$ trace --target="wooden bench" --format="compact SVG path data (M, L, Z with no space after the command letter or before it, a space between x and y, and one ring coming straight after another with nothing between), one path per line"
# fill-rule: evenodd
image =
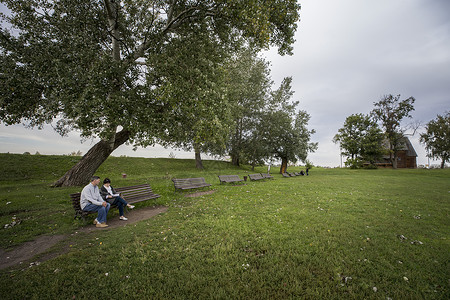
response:
M211 184L206 183L204 178L200 177L201 178L171 178L174 183L175 190L185 190L198 188L207 187L211 186Z
M250 179L251 180L253 181L260 180L266 179L259 173L257 174L250 174L248 175Z
M221 184L224 183L229 183L242 182L243 180L244 179L240 179L238 175L219 175L219 180Z
M271 175L267 173L261 173L261 176L266 179L272 179L275 178Z
M153 193L152 189L149 184L143 184L139 185L122 187L115 188L116 193L121 193L121 197L125 200L130 204L148 200L157 198L161 195ZM81 193L74 193L69 195L72 201L72 205L75 211L74 219L81 218L84 220L86 216L92 213L98 213L94 211L84 211L81 209L80 202Z

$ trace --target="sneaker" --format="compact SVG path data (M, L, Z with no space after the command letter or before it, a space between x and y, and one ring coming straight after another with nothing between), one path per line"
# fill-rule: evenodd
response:
M136 207L133 205L129 205L128 208L130 209L134 209Z
M96 218L93 222L94 226L95 225L99 222L98 221Z
M109 226L105 223L98 223L97 222L96 227L102 228L107 227Z
M121 220L127 221L129 219L125 218L127 217L121 216L118 218Z

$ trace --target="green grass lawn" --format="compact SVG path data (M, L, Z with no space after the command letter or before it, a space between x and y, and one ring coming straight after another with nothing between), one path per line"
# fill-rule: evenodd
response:
M33 267L12 268L0 272L2 299L114 299L125 298L148 299L411 299L448 299L450 295L450 218L450 170L358 170L313 168L308 176L284 178L273 169L274 180L250 182L240 186L220 185L217 175L254 173L247 167L237 168L223 162L204 161L205 170L197 171L193 160L128 158L110 157L98 171L97 175L110 177L116 187L148 182L161 198L141 203L136 206L168 205L168 211L154 218L129 226L73 238L73 245L68 253ZM0 230L1 248L10 249L41 234L67 234L75 232L84 223L74 219L68 193L80 191L81 187L53 189L48 186L66 171L78 158L71 157L0 154L0 224L10 223L13 216L22 221L18 226ZM174 192L171 177L205 177L216 193L190 198ZM122 172L128 174L126 179L121 177ZM288 171L300 171L298 166ZM261 167L254 172L267 171Z

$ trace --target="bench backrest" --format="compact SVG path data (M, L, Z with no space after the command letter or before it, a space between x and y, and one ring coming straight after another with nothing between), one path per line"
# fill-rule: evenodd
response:
M143 184L139 185L131 186L115 188L115 191L122 194L122 197L128 202L133 202L138 201L144 199L151 199L160 197L160 195L154 193L152 190L151 186L148 184Z
M262 177L260 173L256 174L250 174L248 175L251 180L255 180L264 179L264 177Z
M73 208L77 211L81 210L80 202L81 192L76 193L70 194L70 196L72 203Z
M202 177L198 178L172 178L172 180L174 183L175 188L181 188L186 187L199 185L206 184L205 179Z

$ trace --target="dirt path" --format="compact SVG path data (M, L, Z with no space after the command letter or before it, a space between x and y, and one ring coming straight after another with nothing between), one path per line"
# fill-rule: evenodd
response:
M5 251L0 248L0 270L13 266L25 263L29 263L34 257L45 252L58 243L70 238L70 234L64 235L40 236L33 241L27 242L16 248L10 251ZM156 207L151 207L141 208L134 210L130 210L126 215L129 221L123 221L116 217L108 220L108 228L98 228L93 225L87 225L76 231L79 233L89 233L101 230L111 230L118 227L133 224L139 221L151 218L161 213L165 212L168 208L164 206L160 206ZM69 247L63 247L63 249L55 253L48 253L39 258L39 261L42 262L62 254L68 251Z

